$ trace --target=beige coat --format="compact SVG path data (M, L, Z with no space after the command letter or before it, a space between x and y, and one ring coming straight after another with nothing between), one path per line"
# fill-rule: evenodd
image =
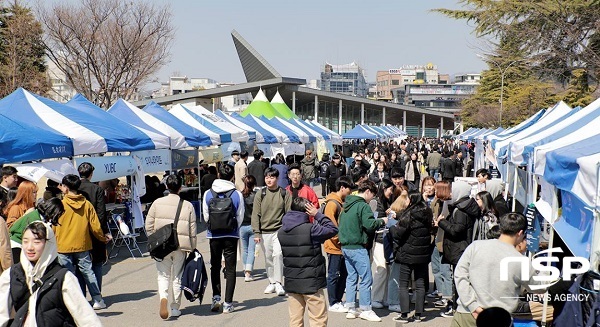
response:
M179 195L175 194L170 194L154 201L148 212L145 225L148 235L152 234L157 230L166 225L174 222L179 200ZM187 201L183 201L182 207L177 226L177 232L180 249L184 251L191 251L196 248L196 215L192 204Z
M242 180L243 177L248 174L247 164L246 163L243 159L239 159L236 163L234 167L235 181L235 186L237 190L241 192L244 190L245 186L244 182Z

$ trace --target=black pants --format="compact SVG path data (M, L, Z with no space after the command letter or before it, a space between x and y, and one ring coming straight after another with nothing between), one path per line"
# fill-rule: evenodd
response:
M329 306L331 306L338 302L343 304L342 299L344 294L346 283L347 276L347 272L344 257L343 255L332 254L328 254L328 262L327 287Z
M411 277L411 273L414 272L414 278L415 282L414 284L416 297L415 308L415 314L419 315L424 312L425 290L425 283L428 273L428 264L413 264L411 265L399 263L400 269L399 284L400 306L402 308L403 314L409 314L410 302L408 288Z
M237 249L238 238L228 237L222 238L213 238L209 240L211 256L211 281L213 293L213 296L221 296L221 279L220 275L221 269L221 258L224 257L225 261L225 275L226 283L225 302L229 303L233 303L233 296L236 284L236 271Z
M322 192L322 197L326 197L328 193L327 182L327 178L320 177Z
M458 304L457 303L458 295L455 282L454 276L456 265L451 265L452 277L452 308L455 312Z

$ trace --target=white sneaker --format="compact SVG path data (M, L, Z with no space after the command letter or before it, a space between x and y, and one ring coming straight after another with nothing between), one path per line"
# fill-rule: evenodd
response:
M359 312L354 308L349 308L347 312L346 317L348 319L355 319L359 316Z
M210 310L213 312L219 312L221 308L222 304L221 303L221 299L222 298L214 296L216 297L213 297L211 306Z
M229 303L227 303L225 302L223 306L223 313L232 313L234 310L233 304Z
M177 309L171 308L170 315L170 317L177 317L181 316L181 311Z
M334 312L342 313L346 313L348 312L348 308L347 308L340 302L339 302L329 307L329 311Z
M384 306L381 302L377 301L373 301L371 306L373 307L371 308L380 309L384 307Z
M368 310L370 311L362 311L358 317L364 320L370 321L373 322L381 322L382 320L381 318L377 316L377 314L372 310Z
M275 292L276 288L275 284L269 284L264 291L264 294L268 294L273 293Z
M254 280L252 276L253 275L248 274L246 276L245 274L244 281L247 282L252 282Z
M276 283L275 286L275 291L278 296L284 296L286 293L283 287L280 283Z
M107 307L103 299L99 301L94 301L93 304L93 309L96 310L105 309Z
M401 312L401 308L400 305L390 305L388 308L389 311L397 312Z

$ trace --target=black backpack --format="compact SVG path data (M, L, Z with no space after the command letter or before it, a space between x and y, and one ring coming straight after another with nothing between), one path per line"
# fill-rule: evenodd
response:
M328 203L331 201L336 205L336 209L335 214L336 212L337 217L327 217L337 222L338 222L339 216L341 215L342 209L343 209L341 203L334 199L329 199L325 201L321 207L320 206L319 212L325 215L325 209Z
M328 168L330 164L327 162L324 161L320 163L320 177L326 177Z
M211 187L210 191L212 196L208 203L209 218L207 224L207 228L213 233L230 233L236 230L238 226L236 215L237 210L234 205L231 197L235 190L235 188L225 193L216 193ZM223 198L219 196L224 195Z

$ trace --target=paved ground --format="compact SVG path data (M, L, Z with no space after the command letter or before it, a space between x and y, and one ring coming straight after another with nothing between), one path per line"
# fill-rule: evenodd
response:
M235 312L231 314L213 313L209 310L212 293L210 282L202 304L191 303L182 297L182 316L164 321L159 317L159 299L156 291L157 285L157 274L154 260L146 256L142 258L132 259L126 248L121 248L119 256L106 265L102 293L109 308L97 311L104 326L133 326L137 325L146 327L157 326L242 326L247 327L258 326L263 327L288 325L288 307L286 301L287 297L279 297L273 294L265 295L263 291L267 284L264 266L264 257L261 251L255 262L255 282L244 282L240 264L238 264L237 284L234 298ZM344 313L329 313L329 326L397 326L392 319L396 314L383 309L374 311L383 319L382 323L365 322L359 319L347 320ZM427 321L420 323L410 323L406 325L446 327L450 325L450 319L439 316L440 309L427 304L425 316ZM198 250L204 255L206 262L210 258L208 241L205 232L199 232L198 237ZM320 196L320 187L316 186L316 191ZM146 245L141 243L141 248L145 250ZM207 271L211 268L207 263Z
M210 281L203 303L191 303L184 298L182 300L182 317L164 321L158 315L159 301L156 291L156 270L154 261L148 257L132 259L126 248L122 248L118 257L105 266L105 274L103 286L103 294L109 308L97 312L105 326L132 326L138 324L143 327L172 325L183 326L258 326L262 327L273 326L288 326L288 319L286 297L279 297L273 294L267 295L262 293L267 284L264 268L264 258L261 252L256 261L256 281L245 283L241 271L241 266L238 267L237 285L234 298L236 311L232 314L216 314L209 311L211 294ZM359 320L347 320L344 314L329 313L329 326L367 326L371 325L396 326L392 319L397 315L386 310L375 310L382 319L383 323L374 323ZM439 309L430 305L426 307L426 321L418 324L413 323L409 325L432 326L450 326L450 319L439 317ZM209 255L208 242L203 231L198 236L198 248L208 261Z

